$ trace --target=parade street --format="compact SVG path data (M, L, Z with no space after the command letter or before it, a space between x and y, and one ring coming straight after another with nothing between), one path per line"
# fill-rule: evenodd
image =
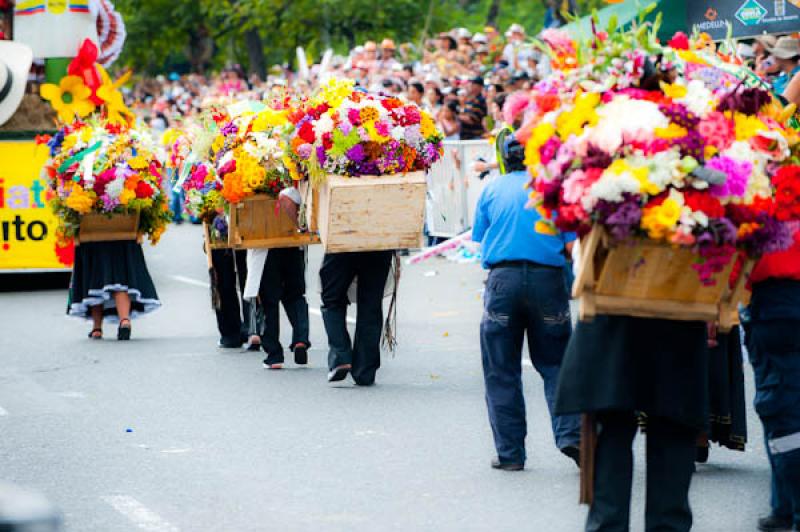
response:
M484 399L478 334L484 274L478 266L437 259L404 268L399 295L399 347L394 357L384 352L376 387L356 388L349 379L335 387L326 382L327 343L320 316L317 274L322 254L319 246L311 250L308 271L312 347L309 368L297 368L289 361L281 372L262 369L263 353L217 349L218 335L209 296L207 269L199 226L173 226L158 247L144 245L149 267L164 306L155 314L134 322L132 342L115 341L116 324L105 324L105 340L96 343L85 338L91 324L65 317L67 290L16 291L6 285L0 296L0 333L0 480L39 490L62 510L68 531L233 531L282 530L579 531L584 525L586 508L578 505L578 469L554 447L541 379L527 361L524 368L529 429L527 470L517 473L494 471L488 465L495 454ZM690 491L697 532L754 530L757 517L768 513L769 471L759 422L752 410L752 370L746 366L749 443L744 454L714 447L708 464L699 466ZM643 438L638 438L632 514L633 530L643 530ZM283 322L283 339L288 342L288 323Z

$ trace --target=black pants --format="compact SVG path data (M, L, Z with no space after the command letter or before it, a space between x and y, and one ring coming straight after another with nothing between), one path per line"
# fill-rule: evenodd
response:
M691 530L692 518L688 495L691 479L694 469L696 430L665 419L648 417L646 449L646 461L647 467L645 531L650 532L682 532ZM586 530L594 532L621 532L629 530L631 493L633 473L633 459L632 444L638 428L634 412L606 412L598 413L598 435L594 489L594 501L588 514Z
M247 340L250 332L250 321L251 311L250 304L242 299L240 294L243 294L247 275L246 252L227 249L214 249L212 253L212 263L216 273L221 306L216 312L217 323L221 338L221 342L227 346L233 346L240 345Z
M267 360L270 365L284 362L284 351L280 341L280 322L279 307L282 303L293 331L290 349L301 343L310 347L308 306L305 296L306 289L305 276L305 251L301 248L278 248L269 250L259 289L259 298L265 314L265 324L261 339L262 347L268 356Z
M330 369L346 364L352 364L351 374L357 384L368 385L374 382L376 372L380 366L380 342L383 320L382 302L387 277L391 267L393 251L375 251L350 253L326 254L320 272L322 287L322 313L329 344L328 364ZM357 276L357 315L355 335L352 344L346 323L346 312L349 302L347 296L348 289Z

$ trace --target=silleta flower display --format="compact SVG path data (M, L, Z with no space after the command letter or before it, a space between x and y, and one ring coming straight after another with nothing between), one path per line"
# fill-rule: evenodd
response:
M64 127L46 142L52 156L43 171L54 193L51 204L61 222L58 232L63 239L75 236L80 226L81 216L91 213L126 213L136 211L140 213L139 232L147 235L153 244L157 243L170 219L167 202L161 187L163 175L161 164L154 155L148 133L132 128L123 128L104 122L86 122L76 121Z
M544 212L549 221L536 226L542 232L555 225L558 229L586 234L595 224L603 227L616 242L641 237L692 248L698 255L697 271L704 282L710 283L714 273L722 271L738 250L753 258L788 247L793 239L788 222L799 219L796 203L800 187L796 131L784 125L795 109L785 109L768 91L753 84L725 56L707 48L704 40L691 41L680 34L667 46L659 45L652 30L644 25L627 32L595 32L590 42L574 46L575 61L560 60L563 68L536 85L530 100L527 125L519 133L526 141L526 162L532 175L532 203ZM570 49L562 35L557 53L561 56Z
M299 171L314 182L324 180L324 175L331 174L356 177L366 175L376 176L426 170L441 157L443 136L430 115L413 104L406 104L397 98L367 93L355 87L352 81L332 79L311 97L289 111L287 116L293 127L289 140L290 157L297 163Z

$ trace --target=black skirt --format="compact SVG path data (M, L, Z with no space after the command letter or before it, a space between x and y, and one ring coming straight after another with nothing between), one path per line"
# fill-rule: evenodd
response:
M650 416L664 417L701 431L706 429L708 418L708 366L707 333L705 323L615 316L598 316L591 322L580 322L571 338L562 365L556 397L556 413L561 415L614 410L642 412Z
M103 305L103 315L115 322L118 318L113 292L125 291L129 294L131 301L131 319L153 311L161 306L152 280L147 269L141 245L134 241L111 241L107 242L87 242L75 247L75 261L71 280L67 310L68 315L81 318L91 319L90 306Z
M710 418L709 429L709 439L725 447L736 450L744 450L747 439L747 429L742 350L738 326L728 334L717 334L717 346L709 349L710 362L709 381Z

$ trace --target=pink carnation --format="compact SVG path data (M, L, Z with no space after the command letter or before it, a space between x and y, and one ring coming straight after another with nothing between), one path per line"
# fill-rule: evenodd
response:
M733 125L729 119L722 113L714 111L708 114L699 124L697 130L707 143L718 148L720 150L725 150L732 144L735 138L735 134Z
M752 172L753 166L750 161L741 161L725 156L722 156L714 158L705 165L709 168L725 173L727 177L725 183L718 185L714 185L709 188L711 194L717 197L741 197L745 194L749 177Z

